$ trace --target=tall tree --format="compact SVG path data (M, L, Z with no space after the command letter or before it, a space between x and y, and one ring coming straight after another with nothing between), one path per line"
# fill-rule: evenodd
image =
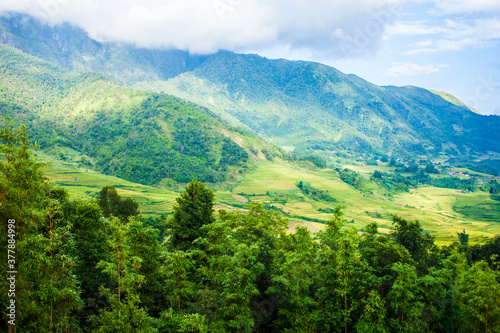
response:
M254 322L252 316L252 302L259 293L256 284L257 276L263 271L263 265L258 260L259 249L256 244L248 245L244 243L240 243L234 235L235 228L223 221L219 220L201 227L207 236L199 239L195 242L205 249L204 254L208 264L200 268L206 287L199 290L200 306L204 311L210 324L210 330L214 332L252 332L254 328ZM214 301L207 304L202 301L208 298Z
M316 271L315 263L314 259L316 255L316 246L312 239L308 230L303 227L297 227L296 232L288 237L288 245L284 248L277 251L276 258L276 272L274 272L272 279L272 286L268 290L278 296L278 317L275 323L280 330L286 330L302 332L316 332L316 320L314 310L317 304L313 292L314 275Z
M435 250L435 244L432 236L425 232L421 226L419 221L408 221L396 215L393 218L393 226L391 233L396 243L406 248L417 264L417 269L424 274L432 263L432 255L431 250Z
M341 331L346 332L354 330L355 320L361 315L362 305L359 301L363 298L374 279L369 266L362 260L358 248L360 238L356 229L344 227L346 221L342 216L341 207L336 207L333 218L327 222L327 227L319 236L320 244L316 259L316 273L314 277L316 282L316 295L318 302L317 317L322 331Z
M144 276L144 281L137 290L140 296L142 306L147 309L149 314L155 317L159 317L165 302L165 291L163 285L163 276L160 274L162 250L157 239L158 230L144 224L141 218L137 217L131 217L127 229L127 236L130 248L131 255L141 259L141 264L138 270L138 274Z
M139 306L140 302L140 297L138 290L144 281L144 276L139 273L142 260L138 257L131 255L130 242L128 235L128 224L124 224L117 218L111 217L109 227L110 225L111 235L109 242L110 251L109 257L99 263L98 268L102 269L104 273L109 275L116 285L115 289L101 287L103 294L109 301L110 306L102 311L97 319L98 328L97 332L155 332L156 330L153 326L153 321L146 311Z
M388 295L388 299L391 306L397 317L392 319L392 326L395 331L408 332L419 332L424 328L424 323L422 320L422 313L424 305L419 296L418 285L418 279L415 267L407 264L397 263L393 265L393 270L397 273L397 277Z
M108 258L110 249L109 246L109 227L102 215L100 208L96 203L75 200L66 202L63 206L64 217L71 226L71 231L74 236L73 256L77 259L73 270L78 279L83 303L83 308L78 312L81 322L81 326L84 331L89 332L96 328L92 325L91 318L99 313L107 304L106 299L100 294L100 286L110 287L111 281L109 276L96 267L99 262Z
M26 302L25 310L30 318L23 323L26 329L36 329L41 331L54 332L64 330L72 330L78 327L73 317L75 312L81 305L77 283L77 279L73 271L75 260L73 256L74 238L70 231L71 227L61 215L60 201L51 199L46 209L47 218L41 225L37 232L28 233L24 239L18 243L20 247L29 249L29 253L20 264L20 268L28 273L23 277L29 287L26 298L32 302Z
M460 306L463 312L462 320L461 331L466 332L500 332L500 285L498 281L499 277L498 271L493 271L486 262L481 261L474 264L469 268L461 273L458 277L456 284Z
M197 248L192 244L195 239L207 235L202 226L214 222L213 208L214 200L214 193L209 189L205 188L205 185L196 181L192 181L186 188L180 197L176 198L178 205L174 207L174 215L170 222L171 245L176 249L184 251Z

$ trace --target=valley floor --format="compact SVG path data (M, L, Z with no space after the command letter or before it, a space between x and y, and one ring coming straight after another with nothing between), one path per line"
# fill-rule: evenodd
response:
M239 174L233 182L217 185L210 185L216 196L216 209L244 209L248 202L255 201L264 203L267 209L272 209L280 212L289 219L292 231L297 225L306 225L313 233L325 228L324 221L329 220L336 205L343 205L346 219L360 230L373 220L378 223L382 232L388 232L392 224L392 215L397 214L408 220L419 220L426 231L435 236L438 244L445 245L457 240L457 232L466 231L470 236L470 243L481 242L488 238L500 233L500 203L490 199L489 195L483 192L463 193L453 189L438 188L427 186L390 196L384 195L374 190L365 194L340 180L335 170L314 168L307 163L301 162L273 162L261 161L244 174ZM184 186L166 182L162 187L147 186L126 181L122 179L96 173L89 169L77 168L71 164L53 160L53 165L45 170L51 181L66 188L72 197L86 199L94 197L103 186L114 185L122 197L131 197L140 204L139 210L144 215L170 214ZM328 195L336 201L317 200L303 193L296 185L300 181L308 184ZM367 177L374 167L351 167ZM48 156L42 156L45 161Z

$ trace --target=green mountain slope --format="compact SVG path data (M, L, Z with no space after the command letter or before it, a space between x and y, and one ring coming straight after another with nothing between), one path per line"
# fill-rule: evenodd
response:
M245 55L222 51L211 56L193 56L180 51L147 50L114 43L99 43L91 39L83 30L66 24L50 27L28 17L13 15L0 18L0 41L46 60L62 68L100 73L141 90L167 93L204 106L235 126L249 130L279 145L298 152L311 149L328 151L343 150L381 154L394 153L400 156L427 155L433 156L443 153L447 155L481 155L500 152L500 117L479 115L451 95L414 87L379 87L353 75L346 75L331 67L316 63L301 61L271 60L255 55ZM71 94L84 108L88 106L85 95ZM93 85L106 85L101 77ZM95 80L96 76L87 74L86 81ZM65 116L75 110L62 112ZM56 98L52 103L61 104Z
M263 150L268 156L279 155L279 151L247 131L236 129L225 124L207 109L171 96L141 92L124 87L98 74L71 72L7 46L0 45L0 114L14 118L27 124L31 135L44 148L49 150L59 145L71 148L83 154L79 162L82 167L94 167L101 172L144 184L155 184L166 178L171 178L186 183L194 179L213 182L225 181L235 171L244 170L251 161L262 156Z
M442 152L452 155L457 154L500 152L500 136L496 129L500 128L500 117L487 117L474 113L467 107L453 103L430 91L415 87L379 87L353 75L346 75L335 69L318 63L300 61L272 60L255 55L243 55L222 51L208 58L200 67L164 82L144 82L134 85L140 89L165 92L187 99L205 106L236 124L242 124L255 132L272 139L279 145L328 150L344 149L368 152L396 152L400 154L435 154Z
M0 18L0 43L14 47L26 53L51 62L63 68L76 71L86 71L100 73L112 78L120 82L129 84L146 80L163 80L174 77L181 73L195 68L205 60L206 56L191 55L187 52L176 50L143 49L117 43L100 43L90 38L82 29L66 24L51 26L42 23L32 18L17 14L11 14Z

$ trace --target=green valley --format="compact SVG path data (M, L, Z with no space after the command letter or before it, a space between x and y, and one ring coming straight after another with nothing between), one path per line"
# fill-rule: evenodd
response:
M500 233L500 202L491 199L489 193L479 192L465 193L452 189L423 186L408 192L400 192L386 197L386 190L376 183L366 179L367 191L360 191L341 180L337 171L332 169L320 169L306 162L261 161L252 166L244 174L240 174L231 181L220 184L208 184L209 188L214 190L216 201L216 209L237 210L246 210L246 206L251 202L260 202L266 207L289 219L292 231L298 225L307 226L312 233L324 229L325 222L330 219L336 206L341 205L345 207L344 211L346 219L361 231L368 223L377 222L382 232L388 232L392 225L392 215L398 215L410 220L419 220L424 228L434 236L439 244L448 244L457 240L457 233L465 229L470 236L471 243L482 242L486 239ZM175 199L184 188L186 183L164 182L155 187L133 183L114 177L106 176L84 168L74 168L68 160L64 161L52 160L53 166L46 170L52 183L67 188L72 198L94 199L103 186L114 186L122 196L132 198L140 204L139 210L146 216L158 216L162 214L171 214ZM316 199L304 194L297 186L298 181L306 183L311 187L322 191L335 200ZM390 173L390 167L367 168L361 165L347 167L360 171L360 176L368 178L376 168ZM44 160L51 161L50 157L43 154L37 155Z
M166 55L152 52L150 62L130 55L138 50L128 47L122 58L112 57L93 62L99 66L75 65L89 54L99 54L98 49L118 47L93 41L77 28L67 26L51 27L40 33L34 20L15 17L1 20L6 38L3 43L19 47L31 55L9 46L0 45L0 99L2 114L27 125L29 133L43 149L36 154L53 165L47 171L53 182L68 189L72 197L92 198L103 186L114 185L123 196L139 201L141 213L153 216L171 213L176 195L193 179L205 182L215 191L219 209L245 209L248 202L258 202L290 219L292 225L307 224L315 231L321 230L337 205L345 205L347 219L362 230L369 223L377 220L382 230L390 230L393 215L400 215L410 220L418 220L442 243L450 243L463 228L468 229L473 243L498 233L499 203L475 183L496 181L499 137L493 129L498 127L498 118L478 115L452 96L415 87L378 87L359 78L316 63L268 59L255 55L240 55L225 51L203 58L174 58L181 63L192 64L182 70L171 63L165 68L154 65L154 56L165 60ZM438 160L441 167L462 166L485 173L469 187L464 187L459 179L447 176L451 169L436 175L406 173L410 164L388 165L390 155L405 159ZM148 63L147 76L117 77L121 72L113 64L113 60L132 68ZM178 71L174 74L153 74L168 67ZM109 79L104 74L133 86L136 90ZM50 43L57 43L67 51L62 53ZM23 19L23 30L14 26ZM472 193L459 193L464 188L470 188ZM74 44L75 39L84 40L84 44Z
M138 47L117 41L93 40L84 30L66 23L49 25L20 14L8 13L0 17L0 220L2 224L0 267L7 277L0 283L1 329L8 332L192 333L325 332L500 332L500 116L483 116L452 95L411 86L379 86L320 63L269 58L220 50L211 55L191 55L187 51Z

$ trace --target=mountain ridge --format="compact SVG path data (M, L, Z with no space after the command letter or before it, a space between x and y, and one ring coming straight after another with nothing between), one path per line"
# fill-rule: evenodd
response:
M469 151L486 152L490 150L498 152L499 135L488 136L484 143L482 129L500 126L499 117L488 118L473 112L467 107L453 103L426 89L417 87L380 87L354 75L346 75L334 68L314 62L275 60L253 55L241 55L223 51L211 57L197 68L166 81L146 82L134 84L138 89L166 92L208 107L227 119L231 117L261 135L272 139L281 146L296 146L307 149L316 147L320 149L346 149L375 152L388 148L392 151L433 155L444 152L450 155L465 154ZM468 131L480 139L462 137ZM295 132L307 135L293 136Z
M129 44L100 42L90 38L83 29L66 23L50 26L26 15L14 13L8 13L0 18L0 42L18 49L26 53L56 64L62 68L75 71L88 71L103 74L122 83L129 84L146 80L158 80L172 78L184 72L195 68L208 57L201 55L192 55L185 51L170 49L153 49L137 48Z
M500 135L496 134L500 124L500 117L480 115L451 95L416 87L377 86L353 74L345 74L332 67L315 62L265 58L255 54L238 54L228 51L221 51L209 56L194 56L182 51L149 50L113 43L101 43L94 41L81 29L67 25L48 27L28 17L17 15L0 18L0 31L3 43L16 45L29 54L43 56L58 67L97 72L138 89L153 92L167 93L206 107L231 124L251 131L282 147L302 154L314 150L320 152L343 150L372 154L422 155L433 156L448 155L480 155L500 152Z

